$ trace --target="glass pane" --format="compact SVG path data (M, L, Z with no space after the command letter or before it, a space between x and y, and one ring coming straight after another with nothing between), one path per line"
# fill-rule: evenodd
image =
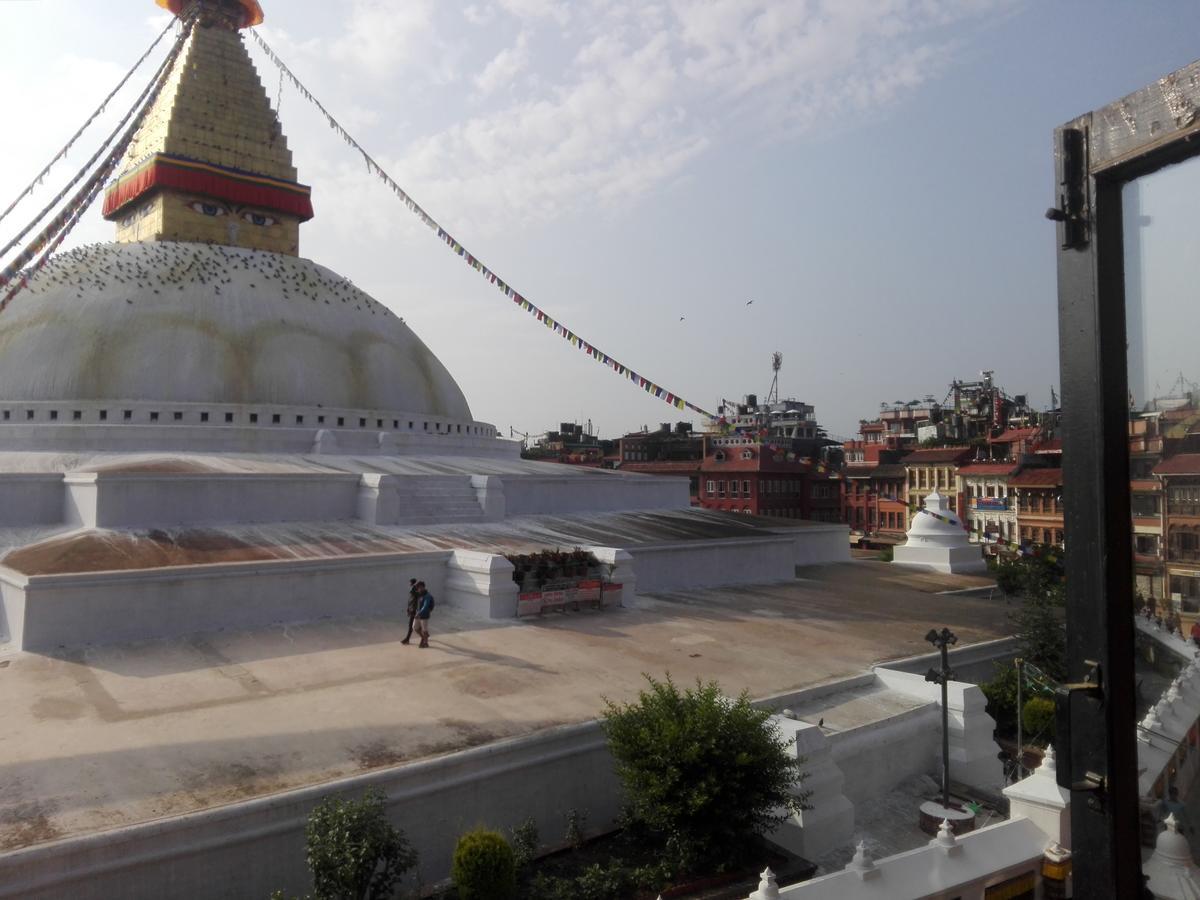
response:
M1190 687L1174 683L1200 644L1200 450L1200 281L1196 278L1200 247L1196 226L1196 209L1200 194L1200 159L1193 159L1125 184L1122 195L1128 348L1130 480L1132 513L1135 607L1139 607L1137 641L1139 787L1143 842L1149 847L1172 813L1193 844L1193 855L1200 849L1195 829L1187 826L1200 800L1196 761L1196 729Z

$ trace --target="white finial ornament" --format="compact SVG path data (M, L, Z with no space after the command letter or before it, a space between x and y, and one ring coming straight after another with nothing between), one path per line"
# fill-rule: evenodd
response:
M749 900L779 900L780 894L775 875L768 866L761 874L758 888L755 892L751 894Z
M1043 758L1041 763L1036 771L1037 774L1045 775L1052 778L1056 778L1056 757L1054 749L1052 745L1047 745Z
M957 842L955 834L952 827L947 819L943 819L938 831L937 837L935 839L936 843L942 846L947 847L954 846Z
M861 880L868 880L880 876L880 871L876 866L871 852L867 849L865 841L859 841L856 847L856 851L853 857L846 867L847 871L855 872Z

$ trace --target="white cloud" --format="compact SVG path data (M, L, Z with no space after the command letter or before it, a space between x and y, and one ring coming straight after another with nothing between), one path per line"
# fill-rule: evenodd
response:
M512 15L522 19L539 19L546 18L551 19L561 25L565 25L569 18L567 4L550 0L497 0L499 6Z
M428 63L431 52L436 52L437 44L431 40L434 34L433 24L434 2L429 0L353 0L345 33L333 43L331 54L334 60L362 68L375 77L388 76L401 67Z
M528 35L522 31L514 45L501 50L475 78L475 84L485 96L508 84L527 67L529 62Z

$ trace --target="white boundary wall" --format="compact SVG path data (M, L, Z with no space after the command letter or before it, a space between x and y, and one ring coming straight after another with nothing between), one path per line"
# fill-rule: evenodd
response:
M44 900L66 896L82 900L158 900L163 897L212 898L265 897L278 888L299 896L308 888L302 836L308 811L326 795L359 795L370 786L386 793L390 819L407 833L421 855L420 877L426 885L447 878L454 843L462 832L480 824L507 829L532 815L545 844L559 845L568 809L586 811L589 832L608 830L616 820L620 804L620 789L598 721L552 729L394 768L216 808L0 854L0 896ZM828 743L839 770L855 774L847 782L846 798L862 797L860 776L872 767L878 772L872 790L885 793L915 771L932 771L933 755L919 749L937 744L936 704L871 726L832 736ZM773 709L871 684L883 674L879 669L859 676L761 700L757 705ZM876 752L881 748L888 756L882 763Z
M369 787L384 791L390 820L403 829L420 855L419 878L426 884L447 878L454 845L460 833L481 824L506 830L532 815L544 842L557 845L565 831L565 812L573 808L586 813L589 832L610 829L619 812L619 788L602 732L595 721L492 744L397 768L203 811L0 854L0 897L47 900L69 896L75 900L161 900L165 898L267 898L277 888L300 897L309 887L303 833L308 813L324 796L342 794L356 797Z

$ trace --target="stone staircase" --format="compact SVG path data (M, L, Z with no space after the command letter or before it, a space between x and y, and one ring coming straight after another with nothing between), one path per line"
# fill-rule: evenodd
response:
M482 522L486 519L469 476L425 476L401 479L398 488L400 505L397 525L427 525Z

